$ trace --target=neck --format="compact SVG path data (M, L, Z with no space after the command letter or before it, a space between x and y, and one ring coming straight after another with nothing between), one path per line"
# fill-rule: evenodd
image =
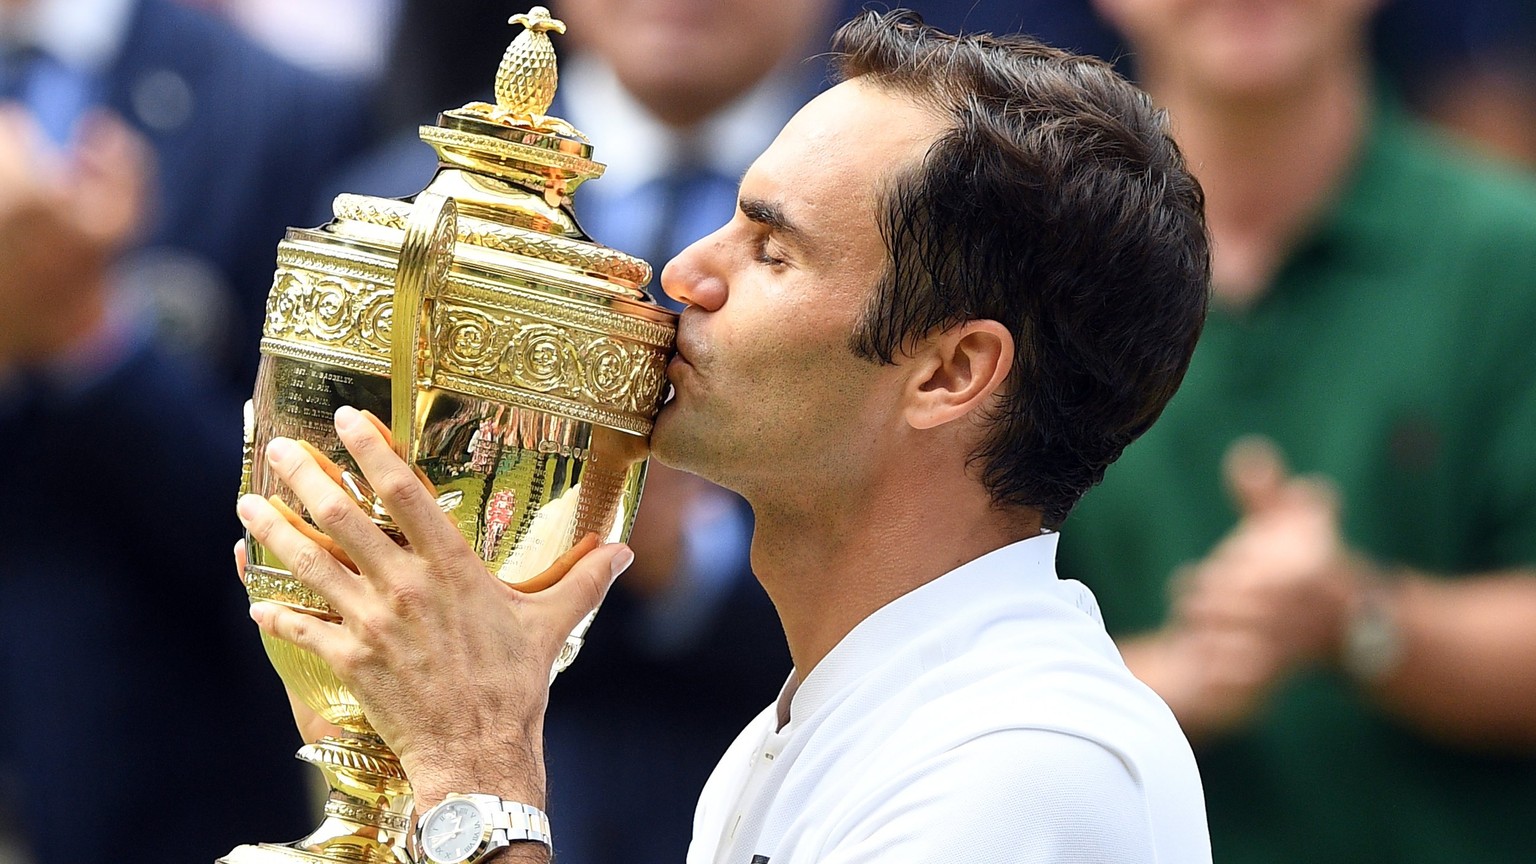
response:
M1212 265L1216 300L1224 305L1242 307L1258 299L1268 288L1289 251L1341 186L1366 133L1369 105L1369 73L1362 54L1327 67L1313 68L1306 80L1283 90L1259 96L1212 94L1175 75L1145 75L1147 89L1173 119L1175 136L1205 192L1207 221L1213 242Z
M858 489L824 488L819 498L801 495L792 500L748 496L756 512L751 565L778 609L797 674L801 680L861 621L888 603L977 557L1040 532L1039 514L1032 510L995 508L982 486L964 474L959 462L948 475L934 470L912 472Z

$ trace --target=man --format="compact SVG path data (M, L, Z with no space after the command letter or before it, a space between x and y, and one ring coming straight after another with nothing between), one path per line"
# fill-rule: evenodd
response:
M355 114L337 88L283 65L214 19L166 0L0 0L0 374L0 660L0 775L16 781L16 822L36 864L212 859L249 831L296 833L308 819L283 712L270 710L275 688L262 651L230 631L244 609L238 596L209 585L206 575L224 565L228 502L238 470L239 403L249 391L274 244L311 195L301 181L329 171L352 131ZM170 557L148 540L148 523L173 525L181 547ZM146 615L173 609L177 626L148 638L134 625ZM203 783L235 773L245 780L208 795Z
M1209 861L1200 789L1189 750L1166 708L1125 670L1101 626L1090 593L1053 575L1054 529L1122 448L1153 421L1180 380L1206 308L1207 259L1199 191L1150 103L1103 65L1022 40L945 36L904 16L865 14L839 33L843 81L802 109L742 179L736 215L669 264L662 283L685 307L669 376L676 390L654 434L657 457L740 492L754 507L753 569L776 604L796 667L778 701L750 724L717 767L699 804L689 861ZM299 535L262 498L246 497L238 510L251 533L343 612L336 624L258 603L252 613L265 630L320 653L360 695L376 728L398 753L424 808L452 793L490 793L521 813L545 801L540 736L548 670L562 638L633 557L622 545L597 549L547 591L522 597L493 579L364 417L349 408L337 413L338 432L411 540L409 551L389 542L292 441L277 440L266 456L318 521L361 565L355 574ZM423 822L427 852L442 860L458 835L449 803ZM548 860L544 846L516 842L496 860Z
M1140 77L1169 115L1207 194L1216 302L1186 383L1160 422L1084 501L1063 544L1062 571L1092 582L1131 668L1163 696L1196 743L1209 796L1214 853L1229 862L1503 862L1528 858L1536 836L1527 814L1536 803L1536 575L1536 459L1536 350L1536 192L1529 178L1470 160L1373 95L1365 40L1375 2L1222 3L1179 0L1104 0L1101 5L1134 44Z

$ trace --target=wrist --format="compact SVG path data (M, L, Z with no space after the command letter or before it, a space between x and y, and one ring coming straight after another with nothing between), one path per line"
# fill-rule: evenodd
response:
M1339 667L1353 680L1365 686L1376 686L1392 675L1401 663L1403 652L1401 626L1398 611L1398 602L1402 580L1399 574L1364 564L1356 568L1356 591L1342 629L1337 657Z
M494 851L482 860L483 864L544 864L552 859L551 850L539 844L533 843L523 843L504 847Z
M541 809L547 805L546 778L541 734L527 737L504 738L488 744L473 746L455 746L428 753L413 754L409 760L401 756L415 796L415 809L418 815L439 803L450 793L473 793L492 794L507 800L520 801Z

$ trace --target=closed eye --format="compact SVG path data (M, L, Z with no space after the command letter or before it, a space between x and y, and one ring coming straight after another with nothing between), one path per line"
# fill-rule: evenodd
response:
M770 238L765 235L757 240L753 258L759 263L776 268L786 266L788 262L784 259L774 256L770 250Z

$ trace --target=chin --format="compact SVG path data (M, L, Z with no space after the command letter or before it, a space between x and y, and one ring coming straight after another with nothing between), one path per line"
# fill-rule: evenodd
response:
M1266 101L1294 92L1309 73L1305 60L1294 52L1254 50L1237 50L1235 45L1233 50L1207 57L1202 69L1196 75L1206 83L1205 91L1232 100L1247 100Z
M675 405L670 402L663 406L655 421L650 441L651 456L660 463L679 470L691 471L686 454L692 449L687 442L688 437L681 428Z
M727 488L731 488L724 480L719 458L712 458L710 444L689 433L685 426L675 414L664 408L663 413L659 415L651 439L651 457L667 467L692 474Z

